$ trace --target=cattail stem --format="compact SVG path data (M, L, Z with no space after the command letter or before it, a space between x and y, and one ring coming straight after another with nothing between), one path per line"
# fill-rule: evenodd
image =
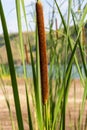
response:
M46 38L45 31L44 22L43 9L42 5L40 1L39 0L36 4L36 12L37 22L38 32L39 42L39 46L40 60L40 66L41 80L41 84L42 96L42 100L43 104L46 104L48 97L48 71L47 67L48 63L47 65L46 49Z

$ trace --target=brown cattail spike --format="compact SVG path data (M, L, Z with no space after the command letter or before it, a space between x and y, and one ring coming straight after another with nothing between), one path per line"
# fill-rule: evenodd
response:
M85 42L85 29L83 25L82 30L82 43L84 46Z
M48 97L48 71L47 67L48 63L47 65L46 49L46 38L45 31L44 22L43 9L42 5L40 1L39 0L36 4L36 14L37 20L38 32L39 42L39 46L40 60L40 67L41 79L41 83L42 97L43 104L46 104Z
M27 49L27 45L26 44L24 45L25 49L26 59L26 63L29 64L28 53Z
M56 37L58 40L58 27L57 18L55 19L56 31Z

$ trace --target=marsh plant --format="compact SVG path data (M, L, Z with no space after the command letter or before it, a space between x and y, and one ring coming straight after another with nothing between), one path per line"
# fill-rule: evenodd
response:
M36 53L35 51L36 59L35 63L32 50L32 42L31 44L29 34L28 36L28 45L30 54L32 70L33 78L33 94L32 98L33 102L33 108L36 115L35 119L37 126L33 121L34 117L31 112L31 104L29 96L28 87L28 80L25 60L26 54L25 56L23 37L22 32L21 10L21 6L23 12L26 26L27 30L26 31L28 35L28 25L26 12L24 2L24 0L15 0L18 28L19 39L21 58L23 66L26 95L27 106L28 120L29 129L32 130L36 129L37 130L63 130L67 129L66 126L66 114L68 95L72 78L72 69L74 64L78 72L80 80L84 89L81 107L79 114L79 120L78 118L77 128L72 126L71 124L70 129L76 129L80 130L81 128L83 111L84 111L85 102L87 95L87 70L86 61L87 57L86 52L86 45L85 32L84 27L86 23L87 5L86 0L71 0L61 1L61 5L59 0L52 1L53 5L50 4L51 0L46 2L51 9L51 13L49 19L49 27L47 33L48 41L48 45L46 42L46 33L44 20L45 16L44 13L43 4L41 0L35 1L35 8L36 16L35 23L36 27L35 32L35 39ZM21 108L21 104L19 96L17 79L14 66L14 62L10 42L9 37L6 20L2 3L2 0L0 0L0 18L2 26L5 43L8 60L9 69L10 73L12 87L14 99L16 113L18 128L20 130L24 130L24 125ZM9 115L11 118L13 129L15 129L11 112L9 101L6 98L6 102L9 110ZM62 9L66 1L68 6L64 15ZM82 66L84 71L85 77L84 77L80 66ZM59 24L59 19L55 17L58 15L62 22ZM49 63L50 65L49 70L49 74L48 71L48 56L49 58ZM54 30L54 24L57 27Z

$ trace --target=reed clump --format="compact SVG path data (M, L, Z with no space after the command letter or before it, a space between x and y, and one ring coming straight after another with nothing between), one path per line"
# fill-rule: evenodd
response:
M44 22L43 9L42 5L40 1L39 0L36 4L36 13L37 21L38 33L39 43L39 47L40 61L40 66L41 80L41 84L42 96L42 100L43 104L46 104L48 97L48 71L47 66L48 64L47 63L46 48L46 38L45 31Z

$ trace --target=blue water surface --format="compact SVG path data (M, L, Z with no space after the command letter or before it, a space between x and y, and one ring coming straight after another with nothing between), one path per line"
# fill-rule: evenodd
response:
M58 72L60 68L60 72L63 77L64 67L65 66L63 66L59 68L59 65L57 69L57 67L55 67L55 64L51 69L51 71L53 75L54 79L56 75L57 77L58 73ZM75 65L73 65L72 68L71 78L74 79L79 79L80 77L77 69ZM23 66L21 65L19 66L15 66L15 68L17 76L22 77L23 77ZM33 78L31 77L33 77L32 72L32 66L30 65L26 65L26 71L27 69L26 73L27 71L27 77ZM83 77L85 77L84 70L84 69L81 65L81 70ZM48 69L49 75L50 75L49 69L50 71L50 65L48 65Z

